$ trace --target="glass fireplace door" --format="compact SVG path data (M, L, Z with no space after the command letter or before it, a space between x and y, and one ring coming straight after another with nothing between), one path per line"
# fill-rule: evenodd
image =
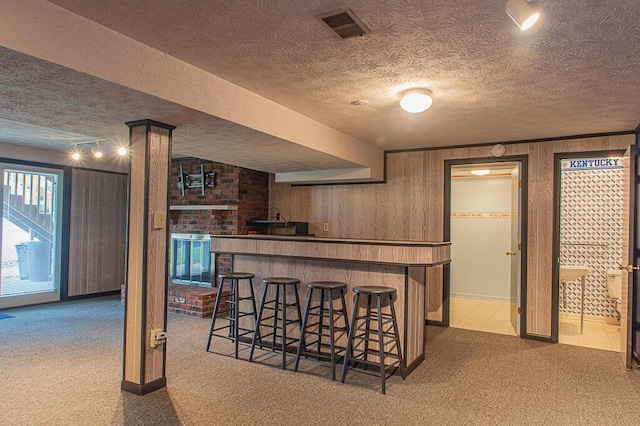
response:
M171 234L171 262L170 266L171 276L171 282L177 284L196 285L210 287L212 286L212 277L215 277L215 267L214 254L210 253L210 236L207 234Z

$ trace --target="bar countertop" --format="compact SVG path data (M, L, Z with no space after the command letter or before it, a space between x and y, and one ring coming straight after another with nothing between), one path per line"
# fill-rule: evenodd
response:
M307 237L278 235L249 234L251 235L217 235L211 237L211 251L220 254L254 255L263 256L326 260L411 266L432 266L450 262L450 242L434 242L383 240Z
M301 236L277 235L255 234L249 234L245 235L212 235L211 238L230 238L237 239L260 240L285 241L307 242L324 243L354 244L377 245L402 246L417 246L422 247L445 246L449 246L451 242L432 242L420 241L398 240L353 239L349 238L332 238Z

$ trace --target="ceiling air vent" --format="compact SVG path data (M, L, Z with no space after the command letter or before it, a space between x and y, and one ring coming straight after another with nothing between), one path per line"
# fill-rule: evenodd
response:
M316 18L323 22L336 34L341 38L344 39L356 36L362 36L371 32L350 9L342 9L319 15Z

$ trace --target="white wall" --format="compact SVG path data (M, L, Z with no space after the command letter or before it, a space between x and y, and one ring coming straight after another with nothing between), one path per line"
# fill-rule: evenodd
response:
M455 296L502 300L509 300L510 292L510 257L505 254L511 249L511 231L509 214L511 210L511 177L453 177L451 184L451 235L452 247L451 280L451 294ZM485 213L484 217L465 217L464 213ZM490 213L506 213L506 218L498 218Z

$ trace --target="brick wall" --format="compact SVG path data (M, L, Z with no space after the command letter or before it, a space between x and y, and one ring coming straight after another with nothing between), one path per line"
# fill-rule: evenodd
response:
M266 219L267 217L269 202L269 174L246 169L239 170L239 178L238 195L239 199L238 220L237 225L239 234L247 234L250 227L246 226L246 221L255 218L259 218Z
M170 205L211 205L220 204L237 206L239 210L227 211L170 211L170 233L208 233L212 235L224 235L247 234L246 221L254 217L266 217L268 209L269 174L225 164L199 159L177 159L172 161L171 171L170 200ZM200 173L200 164L204 164L205 173L215 172L215 187L205 189L204 197L199 188L186 189L184 198L178 185L179 169L181 165L186 174ZM228 272L230 268L230 256L221 255L216 257L216 272Z
M197 287L181 285L169 285L167 307L168 312L204 318L212 315L217 294L218 289L206 289L201 287ZM225 312L228 308L226 299L220 299L225 301L220 304L219 311ZM229 294L227 286L221 296Z

